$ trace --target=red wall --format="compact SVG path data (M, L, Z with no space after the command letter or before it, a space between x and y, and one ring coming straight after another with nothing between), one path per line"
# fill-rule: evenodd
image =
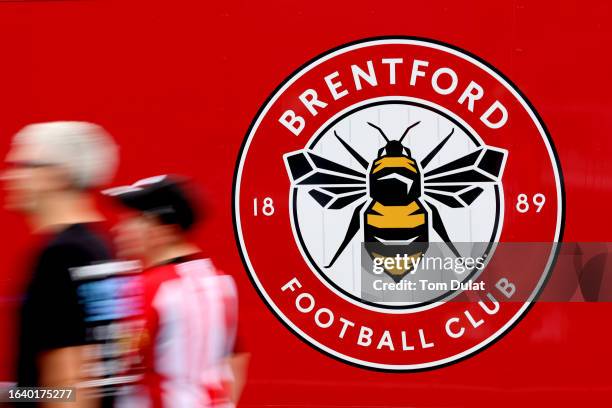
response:
M77 0L0 2L0 154L6 153L12 135L27 122L76 118L100 123L121 143L122 161L117 183L124 183L142 176L172 172L192 175L205 186L212 201L212 217L199 238L220 266L239 277L244 321L253 358L243 406L432 406L534 404L576 405L612 398L610 335L611 304L537 304L513 331L484 352L448 368L413 374L386 374L357 369L325 357L293 336L271 315L248 282L234 242L231 214L231 184L237 152L252 118L269 93L298 66L326 49L365 37L396 34L427 37L457 45L485 59L509 77L527 95L547 124L561 159L567 191L566 241L612 241L609 205L611 194L612 102L611 11L608 1L572 1L538 2L514 1L360 1L265 1L127 1ZM19 217L1 210L0 337L0 380L10 379L14 350L14 305L24 280L19 257L27 252L28 231Z

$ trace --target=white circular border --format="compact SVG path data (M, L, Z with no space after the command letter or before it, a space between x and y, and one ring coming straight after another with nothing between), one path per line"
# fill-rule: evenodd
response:
M267 303L284 322L297 334L314 346L340 359L354 364L377 369L402 371L424 369L446 364L462 358L471 354L486 346L500 336L519 319L530 305L549 275L556 252L561 229L562 208L563 198L559 172L556 165L556 159L547 136L538 119L530 107L526 102L507 81L494 71L479 61L455 49L423 40L398 38L390 39L368 40L338 49L313 61L291 77L274 95L260 112L247 137L240 154L238 168L236 173L234 199L235 226L239 241L241 251L249 273ZM269 109L284 92L303 75L314 67L341 54L358 49L373 46L391 44L402 44L426 47L434 49L454 55L475 65L493 77L500 83L518 100L529 115L539 132L547 149L555 178L557 195L557 220L554 240L548 262L535 290L531 293L530 297L510 320L496 332L480 343L456 355L427 363L398 365L384 364L362 360L342 354L317 341L304 332L285 316L272 300L259 280L250 261L247 250L244 244L242 233L240 209L240 190L244 161L253 137Z

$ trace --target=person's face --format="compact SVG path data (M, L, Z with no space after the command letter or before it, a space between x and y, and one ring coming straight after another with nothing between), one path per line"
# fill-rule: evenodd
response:
M135 213L124 214L114 229L115 237L115 243L118 256L124 259L144 259L148 250L147 236L153 228L149 220Z
M30 143L14 144L6 158L7 167L2 176L5 192L5 209L26 212L35 212L45 194L59 188L58 179L60 171L58 167L51 165L44 160L44 149Z
M134 259L147 260L153 258L160 251L171 242L171 237L168 230L169 227L160 223L153 217L140 214L140 213L131 212L124 214L114 229L115 235L115 243L119 257L125 259Z

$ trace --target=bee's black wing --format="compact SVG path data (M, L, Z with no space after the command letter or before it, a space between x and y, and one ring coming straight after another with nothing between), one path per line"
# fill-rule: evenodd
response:
M311 151L303 150L288 154L284 157L289 174L294 186L298 188L308 188L308 193L321 207L329 209L342 209L352 204L357 203L354 209L344 238L327 267L328 268L332 266L360 229L360 212L367 200L367 181L366 174L331 161L315 154ZM365 160L358 160L359 165L364 166ZM357 153L353 151L352 155L356 158Z
M475 151L434 169L424 172L424 194L434 200L453 208L467 207L473 203L480 195L484 191L483 184L498 183L501 177L507 153L505 150L493 148L488 146L482 146Z
M366 174L323 158L308 150L303 150L288 154L284 157L290 177L294 186L308 188L308 193L321 206L328 209L341 209L365 197L367 193L366 186Z
M441 203L452 208L468 207L477 199L484 190L484 185L499 182L502 174L507 154L505 150L484 146L480 147L475 151L431 170L426 170L432 159L436 156L451 137L452 131L421 163L424 169L423 183L425 200L429 207L432 217L432 227L458 258L460 255L450 238L444 224L436 203Z

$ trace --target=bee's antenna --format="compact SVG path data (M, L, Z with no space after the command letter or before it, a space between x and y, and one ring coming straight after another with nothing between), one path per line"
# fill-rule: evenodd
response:
M404 138L408 133L410 129L411 129L421 123L419 122L421 121L417 121L417 122L407 127L407 128L404 132L399 140L399 141L401 144Z
M389 140L381 128L369 122L367 122L370 126L378 130L387 143L389 143Z
M435 157L448 141L453 134L454 132L454 127L449 134L423 159L422 159L420 163L423 169L425 169L434 157Z

